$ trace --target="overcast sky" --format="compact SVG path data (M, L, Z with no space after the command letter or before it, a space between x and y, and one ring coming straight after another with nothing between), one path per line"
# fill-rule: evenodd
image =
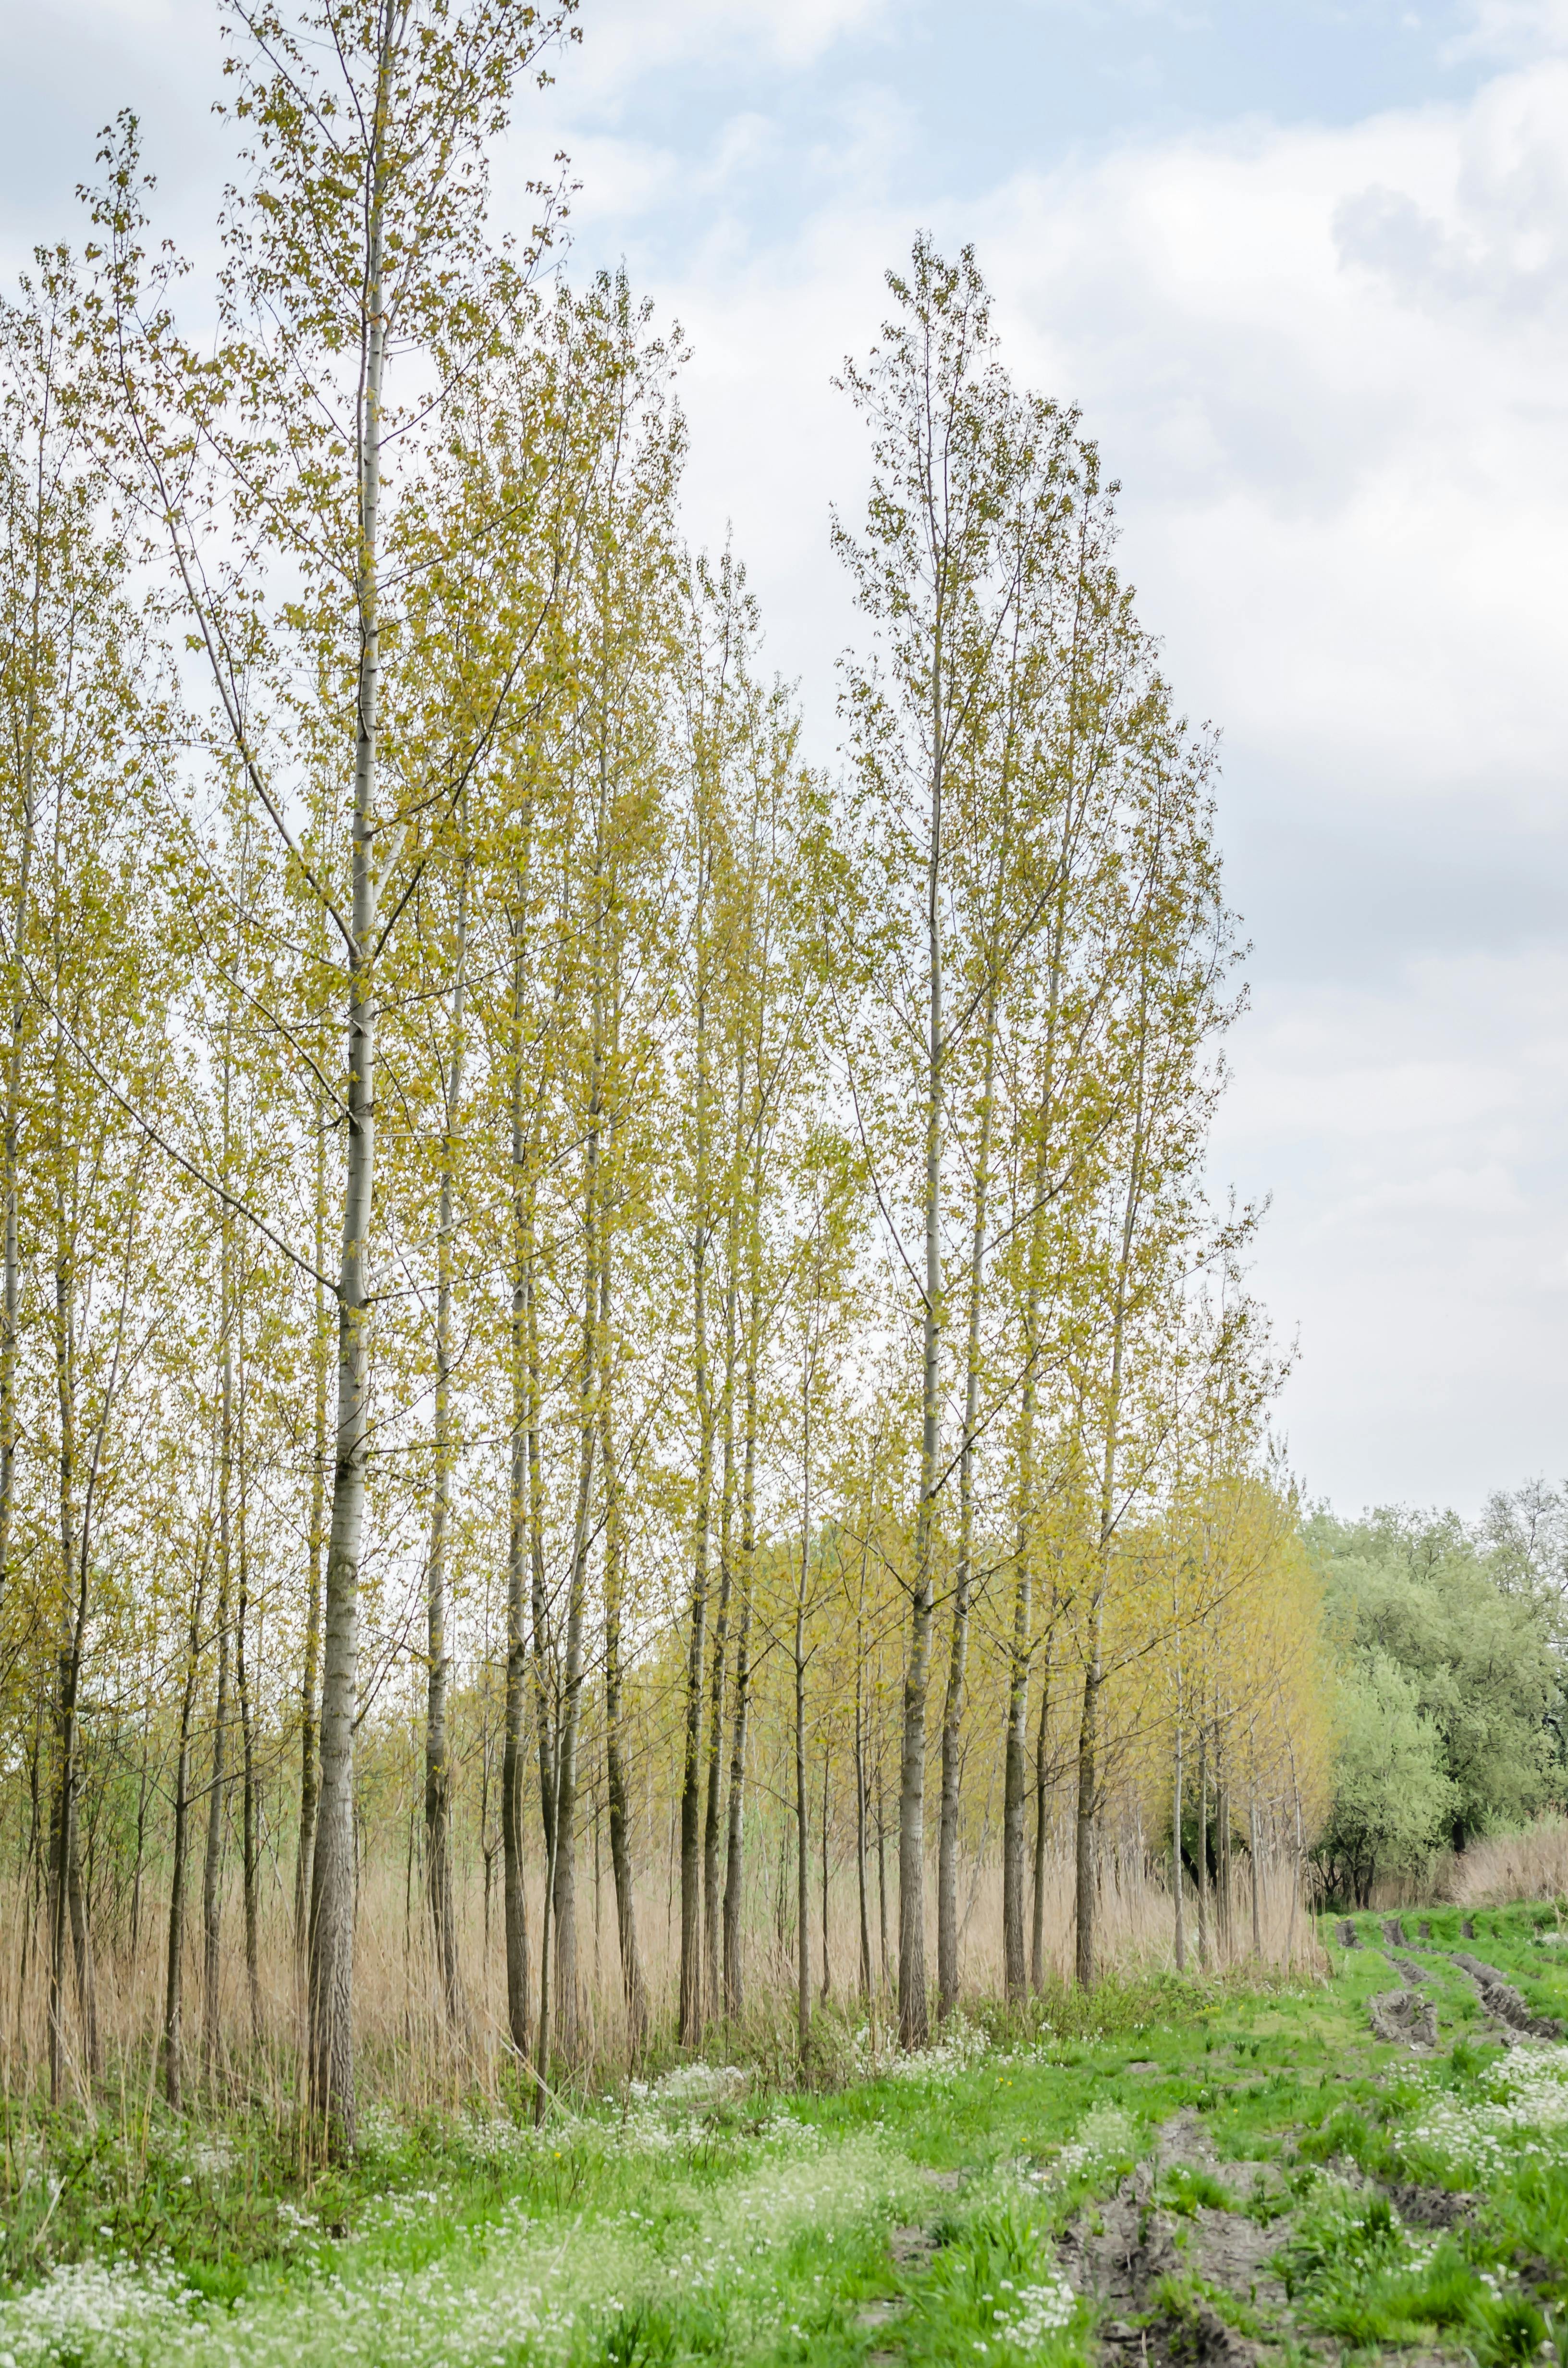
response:
M801 683L815 751L833 748L834 655L854 625L826 538L829 501L852 509L865 480L861 435L830 377L882 318L881 276L921 226L979 248L1010 361L1040 390L1078 403L1123 489L1123 559L1187 711L1222 728L1221 817L1232 894L1252 939L1252 997L1215 1145L1216 1179L1272 1199L1255 1280L1301 1357L1280 1413L1296 1472L1343 1511L1390 1500L1477 1508L1490 1487L1568 1470L1568 0L582 0L582 38L546 98L528 97L499 177L502 209L524 216L520 183L560 146L573 156L578 261L627 264L691 340L689 519L702 541L733 531L764 602L774 664ZM224 159L207 109L218 79L211 0L0 0L0 266L13 272L35 239L78 235L73 188L91 173L96 131L122 105L141 112L169 230L195 243L209 235Z

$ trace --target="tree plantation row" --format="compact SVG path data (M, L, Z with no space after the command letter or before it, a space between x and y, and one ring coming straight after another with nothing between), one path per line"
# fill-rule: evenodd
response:
M1114 491L1077 416L1010 379L975 260L916 242L874 341L842 374L869 453L864 514L831 524L864 626L842 668L837 759L806 764L794 694L767 675L743 564L683 540L680 344L620 277L573 279L549 187L526 242L489 229L486 158L571 18L496 0L317 0L298 12L230 5L226 115L237 159L210 296L159 238L132 119L108 136L82 251L47 253L4 317L4 1330L0 1339L0 1786L8 2077L85 2094L115 2048L175 2104L272 2067L335 2146L355 2138L357 2037L381 2079L516 2077L540 2111L562 2080L753 2018L811 2059L818 2000L836 1995L914 2048L971 1986L1014 1998L1155 1941L1185 1964L1307 1945L1295 1904L1328 1758L1316 1586L1264 1442L1278 1367L1240 1274L1253 1213L1210 1207L1203 1175L1237 962L1212 834L1212 745L1184 723L1115 562Z

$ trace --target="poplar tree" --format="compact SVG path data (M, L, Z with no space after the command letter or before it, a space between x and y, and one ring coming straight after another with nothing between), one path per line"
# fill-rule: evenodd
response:
M386 507L418 472L437 358L487 345L491 266L483 245L486 144L506 123L514 84L562 28L567 5L541 10L485 0L449 9L432 0L323 0L294 14L230 0L232 109L250 176L227 199L219 352L210 363L180 340L172 312L171 268L144 255L135 125L125 119L95 214L103 246L106 341L120 394L127 475L166 541L190 632L208 659L222 724L249 789L326 914L335 947L325 979L347 1038L340 1102L347 1135L336 1298L337 1398L324 1611L320 1790L313 1848L309 1964L311 2096L334 2146L353 2144L353 1755L366 1474L380 975L430 850L432 833L483 746L492 717L437 780L381 778L383 677L397 617L385 604ZM349 804L347 880L331 877L295 830L287 758L256 710L249 666L304 625L332 649ZM282 569L301 586L270 628L254 582ZM401 404L392 391L394 362L410 382Z
M897 1060L872 1067L863 1040L848 1051L889 1176L879 1203L919 1327L919 1478L915 1497L899 1800L899 2024L905 2046L923 2045L927 2033L924 1804L931 1640L942 1545L943 1439L949 1310L943 1270L946 1152L950 1118L953 1021L950 1005L954 757L991 688L991 665L1014 586L996 568L995 527L1008 393L989 340L987 296L971 249L949 266L924 236L915 243L909 278L888 274L898 309L865 367L846 363L844 382L873 428L873 478L863 540L835 524L835 541L878 635L878 663L846 677L856 762L851 825L867 849L858 911L864 975L885 983Z

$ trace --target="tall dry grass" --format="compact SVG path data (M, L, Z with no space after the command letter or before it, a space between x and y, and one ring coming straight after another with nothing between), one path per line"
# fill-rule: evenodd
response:
M464 2010L460 2029L448 2023L417 1884L405 1865L377 1857L362 1872L357 1934L356 2028L362 2094L403 2113L451 2109L477 2093L498 2099L517 2078L507 2034L499 1888L487 1907L477 1873L458 1887ZM257 2012L254 2028L235 1898L225 1899L217 2054L208 2075L199 1930L187 1948L184 2067L191 2097L269 2106L282 2120L299 2096L303 1998L290 1922L280 1886L262 1916ZM106 2077L154 2093L165 1979L165 1904L150 1895L136 1947L100 1935L96 1961L98 2024ZM705 2039L707 2052L771 2061L783 2075L795 2065L797 1970L789 1906L758 1868L747 1921L747 2009L739 2022L714 2021ZM890 1928L885 1956L874 1862L869 1891L872 1996L862 1993L857 1881L852 1863L830 1880L824 1962L818 1869L810 1940L812 2001L850 2025L869 2021L885 2031L895 1971L896 1900L889 1884ZM611 1893L607 1867L580 1887L578 2034L563 2083L599 2089L631 2070ZM0 2053L7 2094L37 2094L47 2080L47 2006L40 1948L43 1920L15 1884L0 1890ZM1116 1977L1148 1975L1174 1968L1174 1909L1168 1884L1138 1848L1116 1848L1101 1857L1099 1950L1103 1970ZM642 1884L637 1908L653 2020L645 2061L674 2054L679 1919L672 1868ZM960 1889L964 1998L971 2009L1002 1995L1000 1868L982 1861L967 1867ZM1259 1934L1264 1964L1317 1970L1322 1954L1290 1862L1262 1867ZM1046 1860L1047 1986L1070 1982L1075 1946L1073 1857L1060 1847ZM1212 1950L1217 1967L1254 1962L1250 1881L1240 1866L1229 1951ZM92 2096L73 1984L66 2047L68 2091L85 2104ZM1198 1968L1196 1899L1187 1898L1188 1968ZM530 1931L538 1942L540 1900L537 1883L529 1896Z
M1435 1896L1462 1906L1503 1905L1510 1901L1561 1897L1568 1894L1568 1818L1558 1813L1548 1813L1524 1831L1484 1839L1440 1861L1435 1875Z

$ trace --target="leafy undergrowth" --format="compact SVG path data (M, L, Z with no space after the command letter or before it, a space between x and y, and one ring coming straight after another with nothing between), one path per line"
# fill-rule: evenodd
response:
M837 2087L769 2094L744 2072L689 2065L532 2128L493 2106L408 2126L371 2116L354 2165L305 2177L290 2135L257 2118L198 2124L132 2107L93 2128L13 2115L6 2130L0 2368L73 2362L435 2368L640 2368L701 2361L915 2368L943 2361L1076 2368L1098 2357L1164 2362L1421 2353L1494 2367L1568 2354L1568 2046L1502 2047L1447 1950L1465 1949L1503 1971L1539 2014L1568 2013L1568 1952L1551 1908L1483 1911L1462 1939L1457 1911L1422 1911L1430 1935L1385 1945L1379 1918L1358 1918L1361 1946L1332 1950L1333 1978L1287 1987L1165 1980L1045 2005L1042 2022L959 2026L922 2058L846 2063ZM1373 2040L1366 2000L1398 1979L1384 1948L1418 1962L1441 2019L1439 2052L1421 2058ZM1144 2264L1130 2286L1105 2283L1095 2265L1120 2250Z

